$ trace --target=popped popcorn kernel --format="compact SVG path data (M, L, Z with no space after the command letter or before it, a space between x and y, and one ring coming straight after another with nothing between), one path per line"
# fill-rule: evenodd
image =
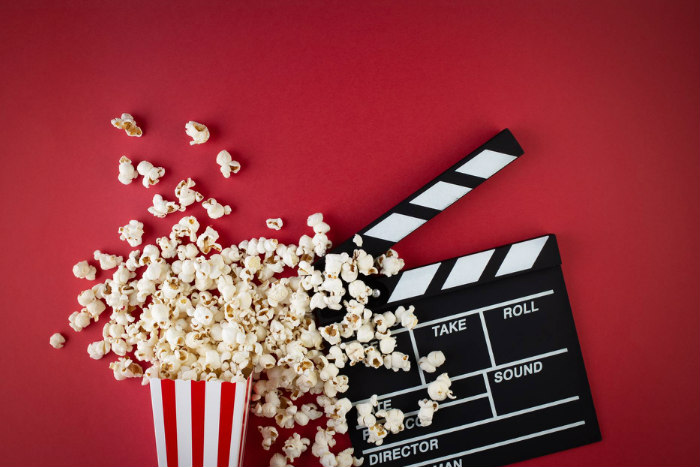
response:
M49 341L51 346L56 349L59 349L63 347L65 342L65 338L59 333L54 333L54 334L50 336L50 340Z
M188 206L192 205L196 202L200 202L205 198L202 194L194 190L195 182L190 178L188 178L179 182L175 189L175 194L182 209L183 210Z
M161 177L165 174L165 169L162 167L156 167L151 163L147 161L141 161L137 166L137 173L143 176L142 183L144 187L149 188L159 182Z
M111 124L115 127L119 129L124 129L128 136L137 137L141 137L143 133L142 132L141 128L138 127L132 115L127 113L123 113L120 118L115 118L111 120Z
M142 242L143 230L143 223L136 220L130 220L129 223L123 226L118 229L118 233L120 234L120 240L126 241L131 247L139 246Z
M80 279L95 280L97 270L94 266L90 265L87 261L80 261L73 266L72 270L75 277Z
M138 173L132 164L131 160L127 156L123 156L119 159L118 172L118 179L120 183L127 185L131 183L135 179L138 177Z
M280 230L283 226L283 222L281 218L270 218L266 220L266 224L269 229L274 230Z
M225 215L229 215L232 211L230 205L224 205L220 204L215 198L210 198L202 202L202 207L206 210L209 217L213 219L217 219L222 217Z
M241 168L240 162L233 160L231 154L225 150L221 150L217 155L216 159L216 163L220 166L220 170L222 174L225 178L230 178L231 173L237 174Z
M204 125L200 123L192 121L188 121L185 126L186 134L191 138L190 145L201 144L205 143L209 139L210 135L208 128Z
M178 203L166 200L159 194L154 195L152 202L154 204L148 208L148 212L155 216L159 218L163 218L172 213L185 210Z
M433 373L440 366L445 362L445 357L443 351L431 351L427 356L419 358L419 365L422 370L428 373Z
M436 380L432 381L428 386L428 393L431 399L435 401L442 401L446 399L446 398L455 399L456 397L450 389L451 382L447 373L443 373L438 376Z

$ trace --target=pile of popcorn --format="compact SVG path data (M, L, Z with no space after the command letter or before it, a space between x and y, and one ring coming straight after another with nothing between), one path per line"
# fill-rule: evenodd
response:
M224 247L219 243L219 233L210 226L203 227L195 216L182 216L172 227L169 234L130 252L126 258L96 250L92 258L101 271L110 271L111 277L81 292L77 299L81 309L68 316L71 328L78 332L94 323L109 309L108 321L102 326L102 339L88 345L87 352L95 360L112 353L118 358L109 365L117 380L142 377L145 385L149 378L242 382L253 375L252 413L273 420L278 428L290 428L323 418L326 426L319 426L313 443L295 432L271 458L270 466L288 466L309 448L324 467L347 467L360 465L363 460L354 457L352 448L333 454L334 434L348 431L347 415L353 404L341 395L350 387L348 377L339 373L346 364L405 371L411 369L408 355L395 350L396 340L390 329L398 325L411 329L418 323L412 306L376 314L365 306L376 292L362 280L368 275L396 275L405 264L392 249L376 259L362 249L362 239L356 235L354 254L326 254L331 245L327 235L330 229L319 212L306 219L314 235L303 235L296 244L284 244L273 238L254 238ZM212 219L230 214L231 208L195 191L192 178L181 181L175 190L176 203L155 195L148 212L160 218L182 210L199 201ZM378 397L373 396L368 402L356 404L358 425L368 428L370 442L380 445L388 434L403 431L404 413L397 409L375 411ZM439 402L453 396L448 375L444 373L427 386L430 399L419 400L418 420L420 426L429 426ZM140 175L146 188L156 185L166 170L142 160L135 169L126 155L119 160L119 182L128 184ZM142 245L143 222L133 220L119 229L120 238L133 247ZM317 328L312 310L329 308L346 312L341 322ZM433 372L446 360L441 351L434 351L419 360L422 371ZM185 129L195 145L206 141L210 134L204 125L190 121ZM95 281L97 266L81 260L72 268L75 277ZM215 158L226 178L241 168L224 150ZM280 435L275 426L260 427L263 448L269 450ZM132 136L142 136L131 115L125 114L117 122ZM282 218L267 219L268 228L279 231L283 225ZM53 347L61 348L66 339L55 333L49 341ZM300 397L314 394L316 403L295 404ZM323 270L314 269L315 260L325 258Z

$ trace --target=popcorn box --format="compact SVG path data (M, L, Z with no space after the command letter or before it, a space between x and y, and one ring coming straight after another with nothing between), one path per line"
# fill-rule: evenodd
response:
M248 418L248 406L252 384L250 378L245 382L237 383L213 381L209 382L159 379L150 379L150 384L158 462L158 467L235 467L242 466L243 455Z

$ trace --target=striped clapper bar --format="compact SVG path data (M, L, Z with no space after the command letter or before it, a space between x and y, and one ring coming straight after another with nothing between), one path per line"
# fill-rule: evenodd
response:
M154 421L158 467L238 467L242 465L248 416L248 405L251 388L251 379L240 383L149 379Z
M349 432L357 455L363 455L367 466L397 467L491 465L502 465L598 441L601 437L560 265L561 261L555 236L548 235L404 271L399 275L375 281L382 295L369 306L375 313L413 304L420 322L413 330L396 327L391 333L397 338L397 349L410 357L411 369L407 372L367 368L363 364L344 369L352 383L346 396L355 404L377 394L381 408L399 408L406 414L404 431L388 437L382 446L368 445L366 429L351 425ZM455 399L442 401L430 427L416 425L418 400L428 397L427 384L444 371L450 376ZM447 361L434 373L422 372L417 360L434 350L443 350ZM357 415L353 409L347 417L353 423Z

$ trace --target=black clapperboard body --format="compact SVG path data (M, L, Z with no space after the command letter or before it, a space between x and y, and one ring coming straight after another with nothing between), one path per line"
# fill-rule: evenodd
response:
M375 312L392 311L399 306L414 306L420 323L411 331L397 325L391 332L397 339L397 350L409 355L412 368L407 372L347 365L342 371L352 380L346 395L355 405L377 394L380 408L399 408L405 413L404 431L389 435L379 447L366 442L367 430L356 425L356 410L348 413L349 432L357 457L365 457L365 466L398 467L453 467L506 464L598 441L601 437L561 268L561 261L555 235L547 235L404 271L395 276L362 278L379 293L367 306ZM509 130L503 131L358 233L363 237L363 249L375 255L382 253L521 155L522 150ZM428 397L427 385L445 371L450 377L455 398L443 400L429 427L417 426L418 401ZM420 370L418 359L435 350L443 350L447 361L432 374ZM316 316L321 325L341 320L343 313L321 309ZM350 239L333 251L351 253L355 247Z

